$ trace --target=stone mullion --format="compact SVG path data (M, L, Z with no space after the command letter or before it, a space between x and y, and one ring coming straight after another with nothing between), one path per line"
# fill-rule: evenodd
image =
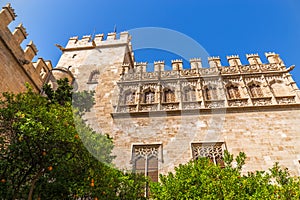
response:
M179 108L181 111L183 107L182 102L183 102L182 97L182 85L180 80L178 80L177 83L177 88L176 86L175 90L178 96L179 104Z
M203 80L201 80L201 77L199 77L197 86L199 87L197 88L196 89L196 93L197 97L196 95L196 100L200 100L201 102L200 108L205 108L204 92L203 84ZM199 97L198 93L199 95L199 91L201 95L199 99L198 97Z
M251 97L251 92L247 84L246 85L245 77L242 75L241 74L240 78L242 81L244 85L244 86L246 89L248 96L248 102L249 102L251 106L253 106L252 95Z
M157 86L158 88L157 94L158 102L158 110L161 110L162 108L162 104L161 106L162 102L162 87L160 82L159 81Z
M222 95L224 98L224 106L227 107L228 107L228 101L226 93L226 89L223 81L222 81L223 80L221 74L220 77L221 80L220 81L219 79L219 84L221 81L221 86L220 89L222 90L223 94Z
M141 86L142 88L141 83L140 84L139 82L138 87L136 94L136 101L137 105L136 109L137 113L140 109L141 97L142 94L141 93Z

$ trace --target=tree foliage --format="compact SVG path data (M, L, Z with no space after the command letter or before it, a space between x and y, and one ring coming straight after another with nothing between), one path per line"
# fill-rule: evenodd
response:
M145 181L142 177L131 174L126 174L113 168L111 162L113 158L111 154L113 146L112 140L106 135L96 133L84 123L79 114L89 110L94 101L90 98L92 93L86 92L75 95L77 99L88 100L88 104L79 103L76 108L72 107L72 87L68 84L67 80L60 80L58 89L54 91L48 86L44 87L46 96L42 96L35 93L29 88L27 92L18 94L4 93L3 97L0 101L0 137L0 199L35 199L39 198L44 199L87 199L96 197L99 199L138 199L144 187ZM83 143L92 144L92 149L95 153L97 159L88 152Z
M243 175L241 172L242 166L244 165L246 156L244 153L240 153L235 160L236 166L233 168L233 157L234 156L225 151L225 161L226 165L223 169L221 166L213 164L210 160L203 158L181 165L175 169L175 173L170 173L164 176L160 174L160 183L151 183L151 194L153 199L162 199L166 200L171 199L239 199L267 199L300 199L300 183L299 178L292 178L286 169L282 169L277 162L270 170L270 172L261 171L251 172Z

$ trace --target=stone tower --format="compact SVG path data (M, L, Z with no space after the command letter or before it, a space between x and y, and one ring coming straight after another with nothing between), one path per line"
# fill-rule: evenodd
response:
M65 70L69 70L74 77L73 87L78 91L87 90L96 90L95 100L96 98L96 104L93 110L85 116L88 120L88 122L96 131L104 133L112 133L111 124L112 122L110 113L113 113L113 104L112 102L117 100L117 82L123 69L121 64L128 63L133 69L134 59L132 52L130 38L128 32L124 32L120 33L118 39L115 32L108 34L105 39L104 34L96 34L93 39L91 36L83 36L81 40L76 37L71 37L68 42L65 48L61 46L62 55L55 69Z
M26 47L24 51L20 45L28 35L25 29L22 24L18 25L12 33L9 29L8 26L16 17L14 10L8 3L0 12L0 62L0 81L0 92L4 92L8 91L18 93L26 90L25 83L29 83L32 87L34 91L38 92L41 91L42 85L46 82L52 68L51 62L43 59L44 58L38 58L37 62L32 62L33 57L34 58L38 51L32 40Z

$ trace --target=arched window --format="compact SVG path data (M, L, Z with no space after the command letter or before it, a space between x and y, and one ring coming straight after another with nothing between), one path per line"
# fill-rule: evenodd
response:
M207 157L212 163L220 165L223 169L224 165L224 151L226 148L226 147L225 143L221 142L217 142L215 143L193 143L192 146L192 153L193 159L197 160L200 157Z
M126 92L124 96L124 104L135 104L135 99L136 93L134 92L128 91L130 92Z
M133 168L136 174L137 173L142 174L148 177L149 177L150 180L154 182L158 182L158 160L161 149L160 150L160 145L134 145L132 154ZM147 197L149 194L149 188L147 184L145 193Z
M261 88L260 85L256 84L252 83L254 84L249 85L249 89L252 97L263 97L263 93Z
M144 96L143 103L154 103L155 101L155 92L151 90L147 90L149 91L144 92Z
M196 101L196 92L194 88L186 87L185 89L184 87L183 94L183 101Z
M98 70L93 70L95 71L92 71L89 77L88 83L91 83L89 84L94 83L98 83L98 81L100 73Z
M227 87L227 92L229 99L236 99L241 98L239 90L240 89L236 86L231 85Z
M218 97L217 92L217 88L214 86L209 86L205 88L206 100L216 100Z
M166 89L165 91L164 89L164 99L163 97L164 101L165 102L175 102L175 95L174 91L170 89Z

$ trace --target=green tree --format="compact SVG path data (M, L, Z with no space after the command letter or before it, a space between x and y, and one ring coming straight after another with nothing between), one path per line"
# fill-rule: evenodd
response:
M78 103L77 108L72 107L72 87L68 84L67 80L60 80L58 89L54 91L48 86L44 87L46 96L42 96L35 93L29 88L27 92L18 94L4 93L0 103L0 199L48 199L63 199L92 198L96 197L99 199L138 199L145 183L143 177L136 176L132 174L125 174L113 168L111 162L113 158L111 154L113 146L112 140L106 135L96 133L92 129L88 127L80 117L82 113L89 110L93 102L90 98L92 93L84 92L82 97L79 93L75 95L77 99L88 100L88 104ZM89 153L83 144L92 144L90 148L95 154L96 158Z
M225 161L226 165L223 169L221 166L213 164L211 161L206 158L201 158L199 159L180 166L175 169L175 173L170 173L166 175L160 175L160 183L151 183L151 195L153 199L162 199L166 200L171 199L254 199L300 199L300 183L299 178L291 178L286 168L282 169L277 163L271 168L269 173L262 171L251 172L243 175L241 172L242 166L244 165L246 156L244 153L240 153L235 160L238 166L232 167L233 157L234 156L225 151Z

